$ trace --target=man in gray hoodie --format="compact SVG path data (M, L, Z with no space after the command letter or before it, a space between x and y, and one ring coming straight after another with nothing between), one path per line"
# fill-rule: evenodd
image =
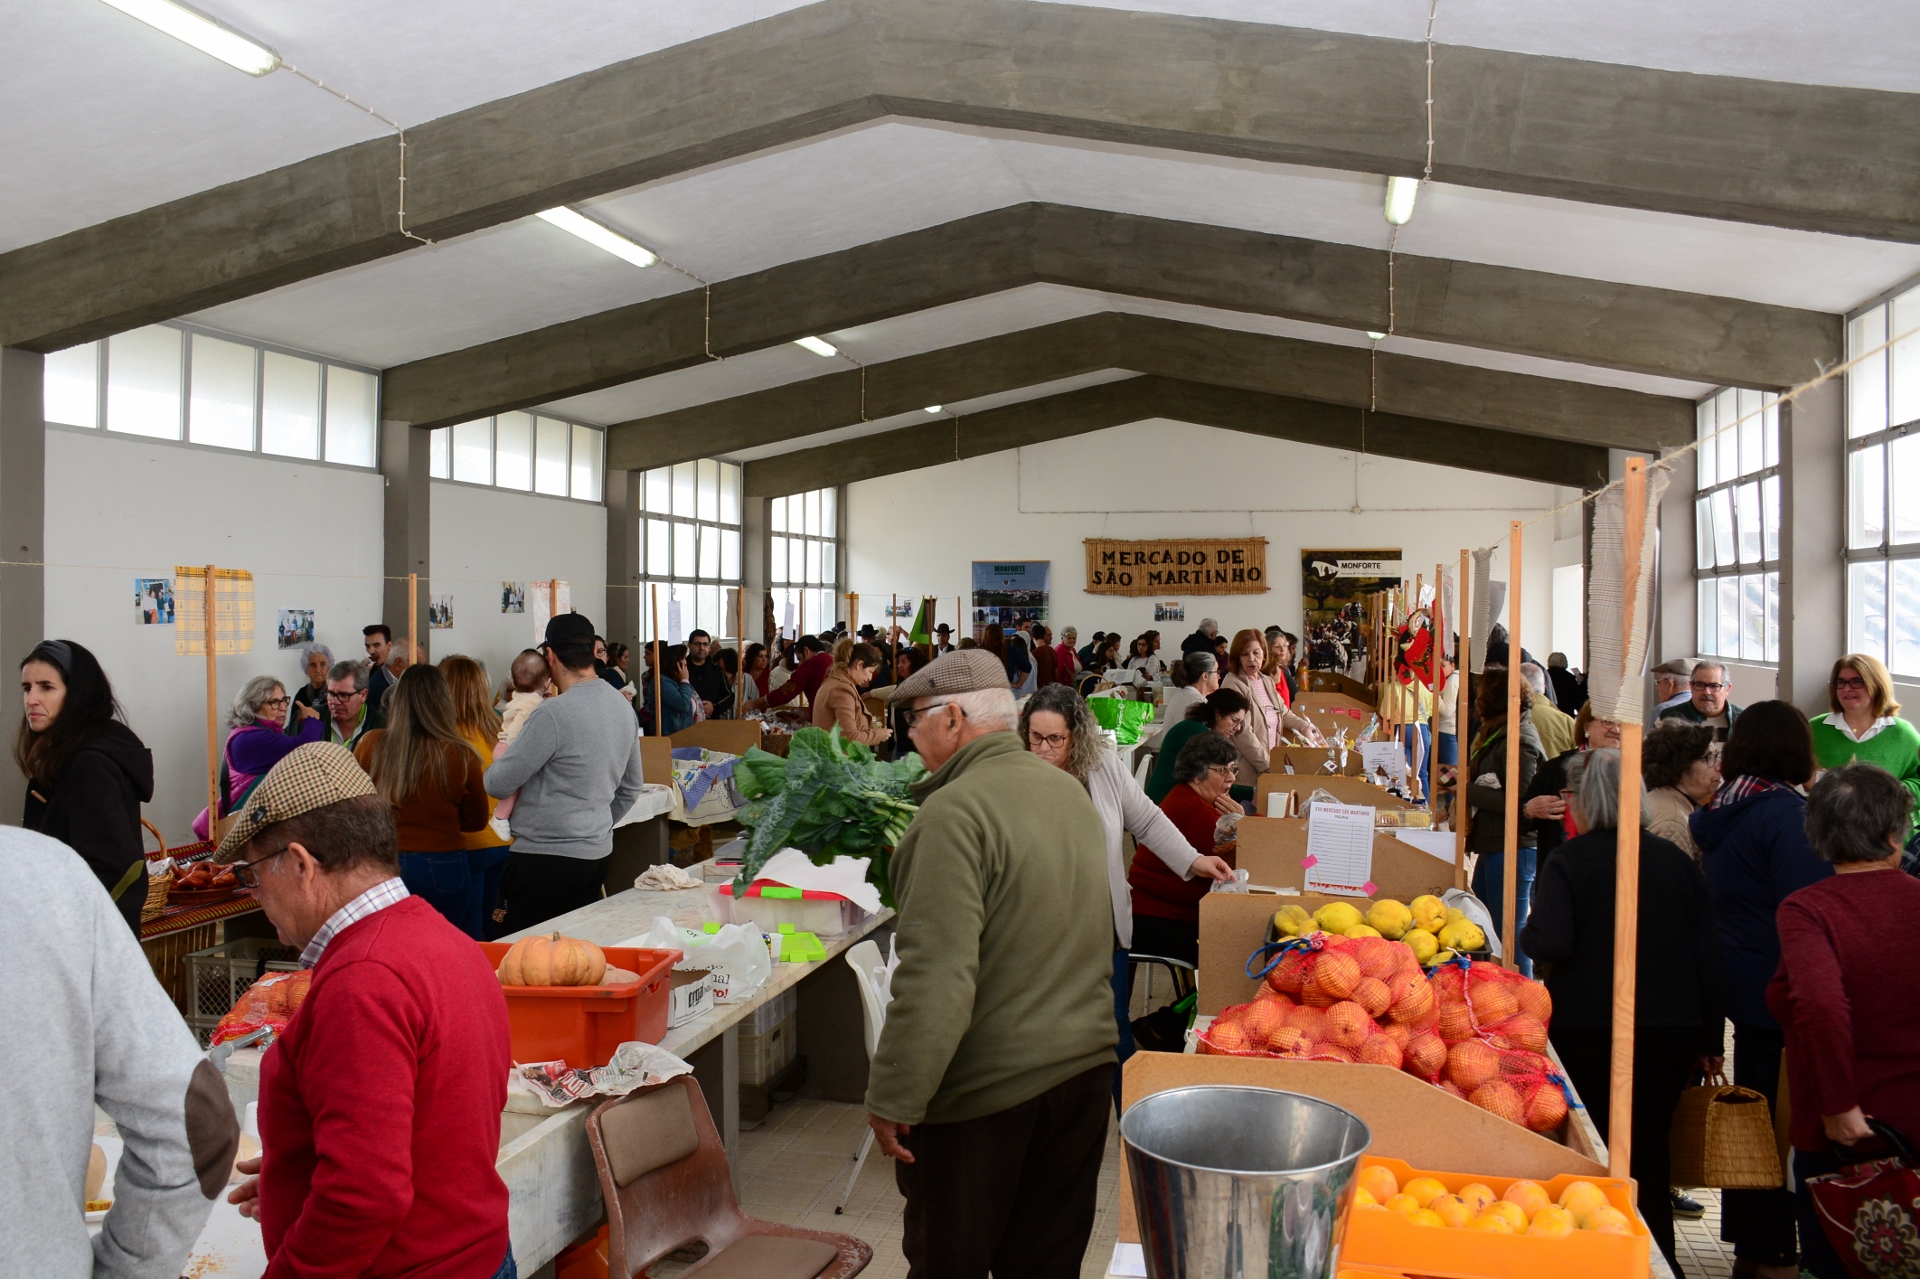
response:
M0 1022L15 1037L17 1063L31 1073L0 1095L0 1128L11 1146L0 1175L0 1273L47 1279L85 1279L89 1276L168 1278L179 1275L232 1169L240 1134L226 1086L157 982L138 943L92 871L71 848L42 834L0 826ZM114 1121L124 1148L110 1190L111 1203L98 1237L89 1240L83 1205L97 1104Z
M520 931L599 899L611 853L613 824L630 809L643 788L638 732L632 708L611 684L599 678L594 666L592 622L580 614L557 615L549 622L541 650L560 696L548 698L528 715L514 743L484 774L485 789L497 799L519 792L510 821L514 841L505 867L495 919L502 934Z

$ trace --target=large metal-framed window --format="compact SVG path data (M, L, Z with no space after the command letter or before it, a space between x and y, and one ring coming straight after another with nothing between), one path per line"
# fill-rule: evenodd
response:
M46 422L87 429L364 468L375 466L380 384L378 371L179 322L168 322L135 329L52 353L46 358L43 405Z
M770 503L768 579L774 606L775 622L788 637L817 632L837 621L839 560L837 490L830 487L773 499Z
M708 458L645 471L641 491L640 551L644 572L641 590L642 635L682 639L697 627L717 638L733 638L741 571L742 522L740 465ZM652 611L656 585L660 611L657 632ZM679 628L675 630L676 603Z
M433 430L430 443L431 473L433 478L595 502L603 500L604 430L547 415L515 411Z
M1920 339L1909 339L1861 360L1846 373L1847 639L1849 650L1878 656L1897 675L1920 678ZM1920 326L1920 287L1915 285L1850 317L1847 326L1849 359Z
M1728 388L1704 399L1697 405L1696 564L1697 649L1701 655L1762 664L1779 661L1781 477L1777 396L1770 392Z

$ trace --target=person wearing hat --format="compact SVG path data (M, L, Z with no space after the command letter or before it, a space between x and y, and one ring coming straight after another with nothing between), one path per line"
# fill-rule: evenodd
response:
M629 811L643 788L639 741L633 712L619 692L597 676L593 662L593 625L585 616L570 612L550 619L541 648L558 695L546 699L527 716L512 747L485 771L485 791L496 799L519 792L512 819L513 844L503 874L495 921L501 934L518 931L599 900L612 848L612 825Z
M251 888L282 943L298 949L311 984L259 1069L258 1118L263 1154L237 1165L248 1178L227 1197L260 1224L269 1277L314 1274L512 1276L506 1186L495 1169L511 1054L505 1002L496 976L475 943L402 883L392 807L344 747L318 741L300 746L270 770L243 803L214 855Z
M1017 713L1001 662L984 648L945 654L899 685L892 700L908 713L910 739L932 773L911 787L920 810L891 859L898 959L886 1021L872 1061L866 1104L878 1144L898 1162L896 1181L906 1200L902 1247L914 1276L1005 1274L1016 1256L1020 1274L1077 1274L1092 1229L1117 1041L1110 976L1114 945L1104 828L1086 790L1073 776L1027 751L1015 734Z
M939 623L933 628L936 638L932 648L935 656L955 651L954 646L951 641L951 627L945 623Z
M1667 709L1691 700L1690 678L1693 664L1689 659L1677 658L1660 663L1651 669L1656 682L1656 694L1658 701L1652 713L1655 720Z

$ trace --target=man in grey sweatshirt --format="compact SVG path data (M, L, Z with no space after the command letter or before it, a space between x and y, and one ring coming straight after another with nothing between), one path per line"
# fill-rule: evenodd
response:
M240 1132L226 1086L157 982L139 945L91 869L70 847L36 833L0 826L0 1025L7 1026L17 1085L0 1092L0 1128L11 1148L0 1164L0 1274L49 1279L85 1279L89 1276L170 1279L179 1275L231 1172ZM124 1147L109 1191L111 1204L97 1238L89 1239L83 1204L97 1105L113 1119Z
M512 746L485 772L485 789L498 799L519 792L510 821L513 839L494 916L498 933L515 933L599 899L611 852L613 824L630 809L643 788L637 725L630 705L612 685L598 677L593 662L593 625L585 616L569 613L551 619L541 649L559 693L530 712Z

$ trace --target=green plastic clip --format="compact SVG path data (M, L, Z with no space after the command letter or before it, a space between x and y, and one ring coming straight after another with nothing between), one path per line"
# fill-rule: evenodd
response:
M788 886L769 885L761 887L760 894L764 899L799 900L803 898L803 890Z
M781 934L790 936L795 934L795 927L790 923L782 923L777 926L777 931Z
M721 924L715 921L705 921L702 926L705 933L710 935L715 934L720 930Z
M783 925L782 961L798 963L826 960L826 949L815 933L807 932L793 932L789 925Z

